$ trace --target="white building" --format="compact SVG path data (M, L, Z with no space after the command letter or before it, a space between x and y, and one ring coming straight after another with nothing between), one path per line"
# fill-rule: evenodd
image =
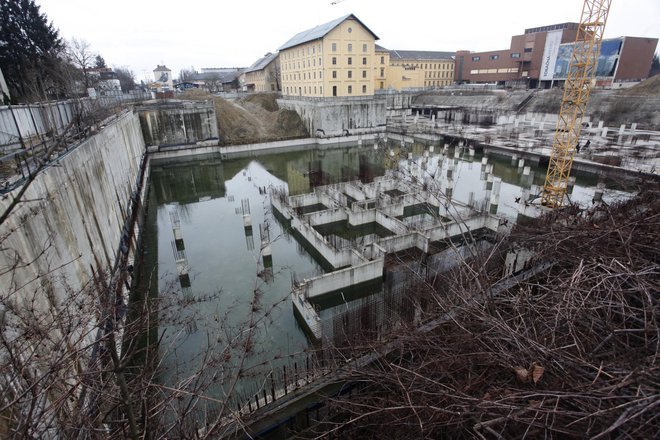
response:
M154 82L157 84L160 91L170 91L174 89L172 75L172 71L164 65L157 65L157 68L153 70L154 76Z

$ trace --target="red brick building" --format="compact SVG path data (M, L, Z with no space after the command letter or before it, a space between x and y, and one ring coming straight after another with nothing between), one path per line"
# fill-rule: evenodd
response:
M501 86L514 87L547 88L560 84L564 79L578 27L578 23L564 23L548 26L526 29L524 34L513 36L509 49L484 52L457 51L456 55L454 76L457 83L494 83ZM652 38L620 37L612 39L603 40L597 71L597 86L606 87L616 87L631 85L648 77L652 59L658 40Z

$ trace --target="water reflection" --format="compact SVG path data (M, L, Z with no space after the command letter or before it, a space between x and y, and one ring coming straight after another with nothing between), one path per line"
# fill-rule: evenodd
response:
M289 234L285 224L273 216L266 189L271 186L285 189L291 195L307 193L319 185L355 180L367 183L386 173L404 179L412 179L464 203L515 220L519 205L529 200L543 183L544 171L532 164L502 158L484 158L469 148L450 149L419 144L390 145L302 151L223 161L214 156L185 161L156 163L152 165L147 233L158 232L147 244L143 285L152 287L152 296L166 299L176 306L159 316L159 333L162 337L162 381L175 383L191 375L212 358L222 360L223 373L214 379L221 383L235 376L234 363L247 349L237 342L245 337L245 325L255 326L250 338L250 354L245 365L250 372L246 377L256 378L275 367L288 355L306 350L309 342L294 317L289 297L292 278L319 274L328 269L307 243L301 243ZM359 238L366 241L372 235L383 235L381 230L354 230L333 225L320 231L337 242ZM593 199L598 181L594 176L578 175L573 188L573 199L587 203ZM434 214L420 207L403 214L409 225L426 224ZM610 200L621 193L608 190L603 199ZM249 386L247 379L236 386L237 391ZM381 292L379 286L366 292Z

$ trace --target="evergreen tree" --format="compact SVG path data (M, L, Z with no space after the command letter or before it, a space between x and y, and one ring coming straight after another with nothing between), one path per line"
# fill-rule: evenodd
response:
M106 63L104 59L101 55L96 55L94 62L94 68L105 68L107 67Z
M13 100L18 101L25 101L49 97L55 97L60 94L63 84L63 64L60 56L64 48L64 44L59 36L58 30L49 22L45 14L40 12L40 7L32 0L0 0L0 67L3 72Z

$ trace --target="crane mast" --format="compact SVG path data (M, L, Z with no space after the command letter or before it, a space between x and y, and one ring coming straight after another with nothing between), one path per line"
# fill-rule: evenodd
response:
M554 208L562 205L566 194L568 181L580 134L582 119L585 113L596 69L602 38L612 0L585 0L572 56L570 61L561 104L559 116L554 136L547 173L541 197L541 203L546 206Z

